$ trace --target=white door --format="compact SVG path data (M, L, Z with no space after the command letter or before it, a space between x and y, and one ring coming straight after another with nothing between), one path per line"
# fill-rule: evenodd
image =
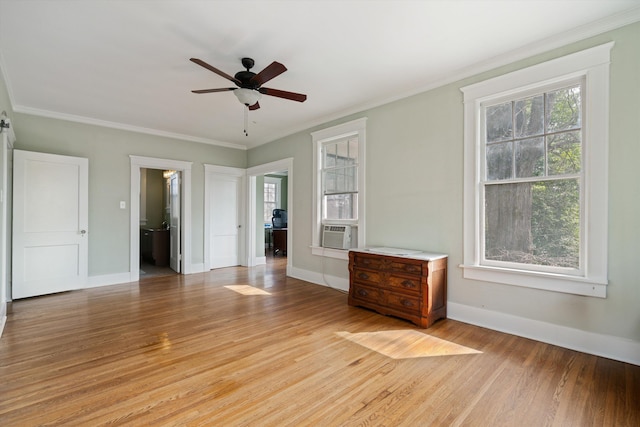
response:
M176 171L170 178L169 198L170 214L169 231L170 229L170 268L179 273L181 272L180 233L181 216L180 195L180 173Z
M239 247L239 217L238 204L240 200L241 178L236 176L212 174L209 182L210 218L210 251L211 257L210 262L211 268L219 268L239 265L238 251Z
M88 159L50 154L14 150L12 293L13 299L36 296L86 287L88 272Z

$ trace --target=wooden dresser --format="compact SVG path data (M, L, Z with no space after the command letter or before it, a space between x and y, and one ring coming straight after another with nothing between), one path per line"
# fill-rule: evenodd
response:
M408 320L423 328L427 328L440 318L446 318L447 284L447 255L398 250L390 248L350 250L349 254L349 263L350 283L348 305L366 307L382 314L394 316Z

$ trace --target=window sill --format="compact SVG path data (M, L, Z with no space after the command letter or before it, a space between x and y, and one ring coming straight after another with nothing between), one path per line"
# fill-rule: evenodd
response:
M578 295L606 298L606 291L607 285L606 280L596 280L588 278L548 273L535 272L494 267L471 265L460 265L463 270L463 278L510 285Z
M344 250L340 249L335 249L316 246L311 246L313 256L314 255L323 256L325 257L346 260L350 259L348 257L349 250L347 249Z

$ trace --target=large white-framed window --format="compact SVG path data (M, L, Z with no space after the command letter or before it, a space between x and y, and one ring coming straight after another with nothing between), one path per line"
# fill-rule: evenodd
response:
M314 178L312 236L312 254L348 260L348 250L322 248L322 225L350 225L351 231L352 247L363 247L365 243L365 167L366 117L311 133L314 147Z
M607 271L607 192L609 93L609 65L612 42L462 88L464 99L464 278L590 296L606 297Z

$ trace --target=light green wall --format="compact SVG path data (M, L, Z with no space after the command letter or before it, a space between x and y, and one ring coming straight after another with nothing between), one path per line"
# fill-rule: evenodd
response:
M130 212L130 155L159 158L192 162L192 264L204 263L204 164L208 164L246 168L246 151L96 126L18 113L15 113L16 149L82 157L89 158L89 276L96 276L129 272ZM119 201L125 201L128 208L123 210L119 208Z
M367 244L421 249L447 253L449 257L448 300L457 303L583 330L640 341L640 283L635 264L640 253L640 193L637 188L637 163L640 156L640 22L607 33L405 99L331 122L253 149L248 152L248 166L255 166L289 157L294 157L293 199L295 203L294 233L293 237L294 267L319 272L323 271L321 258L311 255L312 147L310 132L361 117L367 117L366 184ZM609 284L607 299L578 296L463 279L459 266L463 260L463 108L460 87L613 40L617 42L612 51L611 76L609 208ZM348 278L347 262L327 259L323 268L327 274Z
M155 169L147 169L146 186L146 216L147 222L146 227L151 228L160 228L165 218L165 192L166 180L163 176L163 170Z

